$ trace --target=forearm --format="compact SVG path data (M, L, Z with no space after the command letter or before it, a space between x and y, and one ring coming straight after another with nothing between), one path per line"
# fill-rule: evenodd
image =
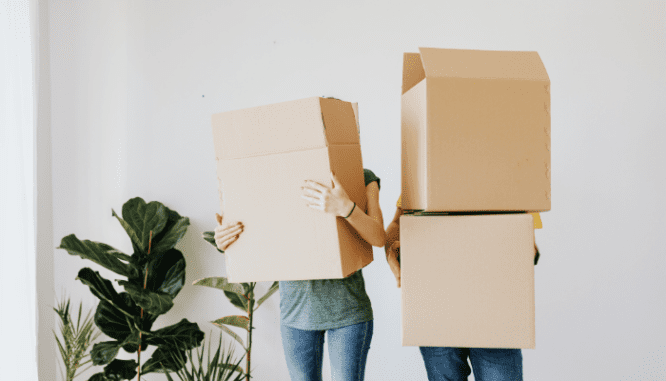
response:
M388 256L389 249L395 241L399 241L400 237L400 217L402 214L402 209L397 207L394 217L392 221L388 226L386 230L386 237L385 250Z
M359 234L362 238L373 246L380 247L384 246L386 240L386 236L381 218L374 218L366 214L357 205L350 216L346 219Z

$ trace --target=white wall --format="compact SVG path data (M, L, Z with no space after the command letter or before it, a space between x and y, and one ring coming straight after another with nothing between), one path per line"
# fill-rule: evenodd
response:
M537 350L523 350L525 380L663 380L666 376L666 252L663 241L666 208L663 143L666 114L666 7L664 2L523 2L515 1L487 4L472 2L407 2L217 1L74 1L50 0L54 246L67 234L108 243L122 250L131 249L129 241L109 211L134 196L162 202L191 219L192 224L180 246L188 260L187 281L224 274L223 258L199 238L200 232L214 228L218 202L210 119L212 113L319 95L359 102L364 165L382 177L381 205L388 224L400 189L400 89L403 52L414 52L420 46L477 49L538 51L550 76L552 97L552 211L542 214L544 229L536 234L543 256L536 270ZM400 347L399 294L380 250L375 251L377 260L364 271L375 314L375 330L366 373L366 380L426 380L418 349ZM279 335L278 296L259 310L253 353L256 380L288 380ZM176 301L176 306L155 324L168 326L184 317L199 323L204 332L218 332L208 321L236 312L219 291L186 286ZM94 305L96 299L75 279L78 269L91 264L54 249L55 290Z

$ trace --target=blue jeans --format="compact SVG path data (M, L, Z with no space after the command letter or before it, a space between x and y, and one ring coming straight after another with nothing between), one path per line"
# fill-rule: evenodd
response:
M476 381L523 381L521 349L493 349L471 348L433 347L419 347L425 364L429 381L466 381L471 372L467 359L471 362Z
M365 367L373 331L373 321L369 321L335 329L323 330L303 330L281 325L282 342L289 372L292 381L322 381L322 368L324 337L326 332L328 337L328 347L333 381L362 381L364 377Z

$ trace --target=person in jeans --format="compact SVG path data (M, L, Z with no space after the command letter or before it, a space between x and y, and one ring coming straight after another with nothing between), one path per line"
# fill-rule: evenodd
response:
M290 375L292 381L322 381L323 342L327 338L333 381L359 381L364 379L365 366L373 332L373 316L371 304L366 292L362 271L358 271L343 279L280 281L280 306L282 343ZM362 210L351 201L335 176L332 175L333 187L306 180L302 187L302 197L308 207L345 218L364 240L374 246L384 247L386 237L379 202L380 179L370 170L364 169L364 173L367 201L367 210ZM224 223L218 217L218 225L215 230L215 239L218 248L223 251L239 238L244 226L240 222Z
M523 381L522 354L520 349L459 348L455 347L419 347L425 366L429 381L466 381L473 370L476 381ZM401 287L400 266L399 258L400 254L400 230L399 220L403 212L399 198L394 218L387 228L387 239L385 247L387 262L397 281L397 287ZM535 244L535 266L540 256ZM468 358L472 366L472 370L468 363Z

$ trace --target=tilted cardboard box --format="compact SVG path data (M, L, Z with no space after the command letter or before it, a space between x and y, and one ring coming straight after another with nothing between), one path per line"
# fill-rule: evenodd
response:
M242 221L245 228L239 239L228 248L226 255L227 277L233 282L342 278L369 264L373 258L371 248L344 219L309 208L301 197L304 180L313 180L332 187L330 172L335 173L351 200L365 211L366 201L359 133L352 104L338 100L314 97L305 99L212 115L212 124L217 163L221 207L227 222Z
M513 214L430 216L403 215L400 220L402 311L402 346L427 346L493 348L535 348L534 249L534 228L532 214Z
M491 51L420 48L420 53L408 53L404 54L402 110L402 202L405 209L433 211L546 211L551 209L550 152L550 80L537 52Z

